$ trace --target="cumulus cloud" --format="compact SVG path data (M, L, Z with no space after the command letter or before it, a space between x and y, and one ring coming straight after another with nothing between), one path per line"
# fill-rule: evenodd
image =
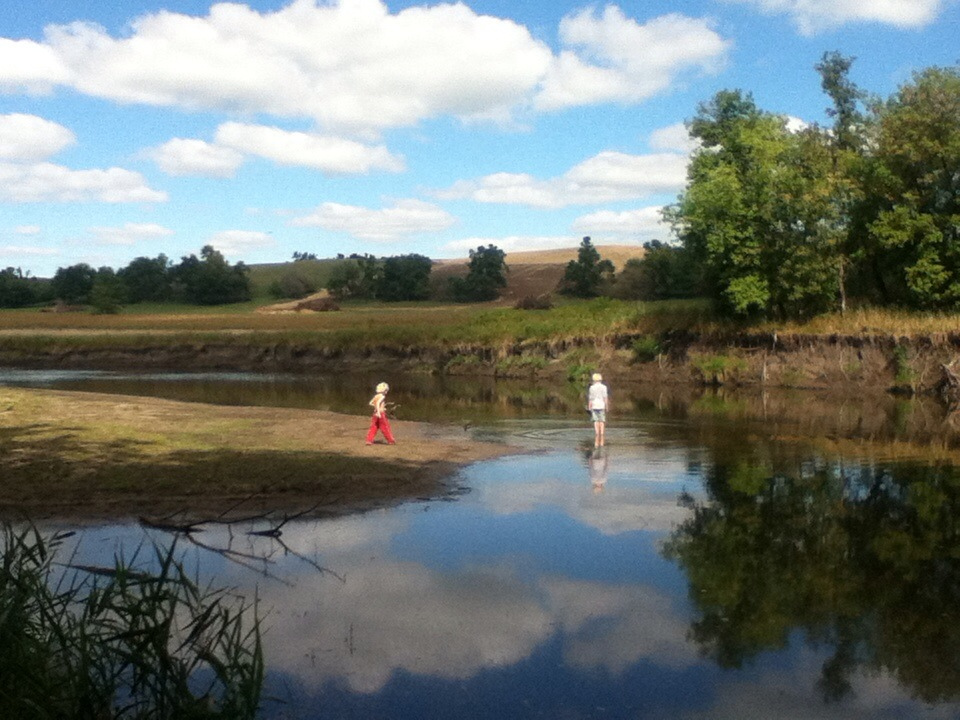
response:
M150 188L140 173L120 168L75 170L49 163L26 164L0 163L0 200L19 203L36 202L63 202L96 201L111 203L146 202L165 202L168 198L167 193Z
M34 115L13 113L0 116L0 160L27 162L47 159L66 147L75 143L76 139L72 131L56 123Z
M605 239L620 242L628 240L643 241L654 239L665 239L670 229L662 220L662 206L651 206L622 212L603 210L578 217L572 224L573 229L579 233L596 236L601 236Z
M480 15L461 2L408 7L393 14L382 0L296 0L273 12L259 12L242 3L214 3L206 16L192 16L164 10L140 16L123 35L115 37L99 26L82 22L47 27L43 42L0 40L0 89L41 91L62 85L92 96L120 102L315 120L318 126L338 132L377 132L386 128L411 126L427 118L443 116L506 121L519 109L533 107L548 110L597 102L638 102L668 88L682 73L711 71L724 60L729 44L700 20L672 13L641 25L612 5L599 14L589 10L564 18L558 31L564 50L558 55L522 25L509 19Z
M31 40L14 40L0 37L0 91L12 92L23 91L39 94L48 93L57 85L68 84L72 79L72 74L54 48Z
M809 35L849 23L868 22L886 24L901 28L921 28L934 21L944 6L944 0L874 0L868 3L857 0L726 0L751 5L768 14L787 14L802 34Z
M14 228L14 233L21 235L30 236L39 235L41 232L41 227L36 225L22 225Z
M643 24L625 16L619 6L607 5L602 12L589 8L568 16L560 22L560 39L566 49L555 59L535 102L540 108L549 109L611 101L625 103L642 101L666 89L682 74L689 71L704 73L716 72L722 64L730 44L710 28L707 21L676 14L661 16Z
M662 153L643 155L634 155L611 151L605 151L573 167L560 177L544 180L540 180L528 174L496 173L478 179L459 181L449 188L436 193L438 197L445 199L461 199L466 198L485 203L516 204L544 208L556 208L581 204L595 204L639 198L658 193L679 191L685 185L687 156L676 153Z
M294 226L307 227L314 226L333 231L345 232L358 239L380 241L393 241L409 235L441 231L453 225L456 221L454 217L436 205L413 199L399 200L390 208L374 209L330 202L323 203L307 216L293 219L290 224Z
M175 176L193 176L223 178L231 178L244 160L243 154L231 148L220 146L196 139L175 138L146 152L153 159L164 173Z
M404 167L401 159L393 155L382 145L368 145L351 140L302 132L287 131L274 127L229 122L220 126L216 133L216 143L223 147L271 160L281 165L309 167L331 174L347 174L366 173L376 168L398 173Z
M209 240L209 244L225 255L234 256L243 256L249 251L271 247L275 245L275 239L268 233L258 231L228 230L215 233Z
M697 148L699 144L697 140L690 137L685 123L676 123L653 131L650 136L649 145L654 150L690 153Z
M158 224L146 223L135 223L129 222L120 227L94 227L89 230L95 237L98 243L104 245L113 245L130 246L142 242L170 236L174 234L172 230Z

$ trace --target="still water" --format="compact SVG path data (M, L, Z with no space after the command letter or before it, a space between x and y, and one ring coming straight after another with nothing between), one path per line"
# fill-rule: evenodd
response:
M956 437L942 408L887 399L842 402L810 396L667 398L646 389L620 390L606 449L596 452L575 390L409 378L393 386L410 419L468 420L477 439L507 440L528 452L466 467L458 478L465 491L453 501L423 501L346 518L289 522L278 539L251 535L264 521L208 526L194 537L177 539L184 562L206 581L261 600L267 666L263 718L954 718L960 716L960 473L953 467ZM220 390L229 400L350 410L370 379L252 378L248 376L146 376L111 376L19 375L1 381L211 400ZM110 565L114 557L147 542L170 543L170 535L134 525L76 528L76 563Z

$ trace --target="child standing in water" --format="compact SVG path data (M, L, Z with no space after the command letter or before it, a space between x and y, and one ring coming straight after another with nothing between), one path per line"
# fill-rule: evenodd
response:
M382 382L376 386L376 393L373 398L369 401L369 405L373 407L373 415L371 419L371 424L366 439L366 445L372 445L378 431L381 431L389 444L393 445L395 442L386 413L385 398L389 390L388 383Z
M587 407L592 417L595 431L595 447L603 447L605 443L605 433L606 413L610 406L609 395L607 386L603 384L601 373L593 373L592 382L588 392L588 403Z

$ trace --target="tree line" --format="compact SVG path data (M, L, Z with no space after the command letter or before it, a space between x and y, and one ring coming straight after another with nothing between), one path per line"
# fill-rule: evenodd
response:
M666 213L701 292L713 299L723 313L744 317L800 318L827 311L844 311L850 302L924 310L960 309L960 67L923 69L888 99L871 98L849 79L853 58L826 52L816 68L831 105L828 110L832 125L791 129L785 117L759 109L749 92L724 90L700 105L687 130L700 143L689 164L686 189Z

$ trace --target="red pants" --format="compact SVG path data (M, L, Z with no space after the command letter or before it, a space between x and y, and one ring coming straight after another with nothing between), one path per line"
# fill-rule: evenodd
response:
M388 443L392 444L395 442L391 430L389 422L386 415L378 416L374 415L371 419L371 424L366 437L366 443L372 443L376 435L378 430L382 432Z

